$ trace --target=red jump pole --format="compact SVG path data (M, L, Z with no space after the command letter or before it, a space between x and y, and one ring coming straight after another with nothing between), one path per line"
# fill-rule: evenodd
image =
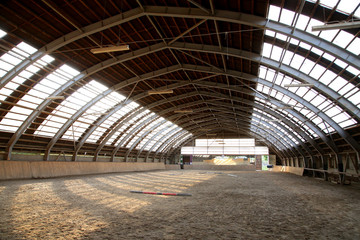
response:
M134 193L145 194L160 195L178 196L192 196L191 194L183 193L168 193L154 192L138 191L134 191L132 190L129 192Z

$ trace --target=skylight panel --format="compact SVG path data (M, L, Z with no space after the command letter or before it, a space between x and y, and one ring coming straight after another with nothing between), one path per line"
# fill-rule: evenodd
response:
M272 45L267 43L265 43L263 44L263 48L262 55L265 57L270 58L271 51L272 49Z
M284 55L282 63L286 65L289 65L293 58L294 57L294 53L288 50L286 50L285 53L285 55Z
M307 16L301 14L299 17L295 27L298 29L302 30L303 32L306 28L310 18Z
M319 80L320 81L326 85L327 85L336 77L338 76L333 72L329 70L326 70L325 72Z
M324 30L326 31L321 31L319 37L324 39L330 42L332 42L336 36L338 34L339 30ZM324 23L320 24L320 25L324 25L322 24Z
M77 111L89 101L92 99L88 97L90 96L89 91L86 90L88 85L87 83L86 85L82 87L72 94L59 104L53 112L55 114L63 115L68 117L72 115ZM71 80L70 78L66 79L65 75L61 75L64 68L61 67L52 73L50 78L48 77L49 81L45 82L48 84L55 85L54 88L57 84L57 88L61 86L64 82ZM46 119L48 121L44 121L40 127L40 128L49 121L52 121L52 115L48 115ZM60 81L61 85L56 82L53 81L53 79ZM35 132L35 134L42 134L40 130ZM52 91L47 94L50 95L54 90L53 88ZM71 133L71 139L73 138Z
M346 70L355 75L356 76L360 74L360 70L357 69L351 66L348 66Z
M315 47L313 47L312 46L311 51L320 56L323 56L321 55L325 52Z
M300 87L296 92L297 95L301 97L303 97L309 90L309 88L305 87Z
M324 53L323 57L330 61L331 62L333 62L336 58L333 56L327 53Z
M291 66L296 69L299 69L302 63L304 62L305 58L297 54L295 54L290 64L290 66Z
M305 116L307 116L311 111L305 108L302 108L299 112L301 113Z
M318 64L315 64L314 68L312 70L309 74L312 78L317 79L319 79L322 74L326 71L326 68Z
M306 93L303 97L306 101L310 102L314 97L318 95L318 93L313 89L312 89Z
M316 107L320 110L324 110L324 109L329 107L330 105L334 105L333 104L330 100L326 99L325 101L318 106Z
M330 117L332 117L336 115L341 113L342 111L342 109L337 106L335 106L331 108L326 111L325 110L325 114L326 114Z
M276 79L275 80L275 84L281 86L282 84L282 82L284 78L284 74L280 73L278 73Z
M275 98L281 101L284 95L282 93L278 92L277 92L275 96Z
M46 56L42 59L41 59L37 61L33 64L28 67L23 71L22 71L2 88L1 90L0 88L0 94L4 94L4 95L0 97L1 100L3 100L19 87L19 85L23 83L26 79L30 78L42 68L45 68L47 64L54 60L52 57L48 57ZM47 95L42 93L37 96L38 97L45 97L45 95ZM46 57L47 61L42 60ZM13 84L16 83L18 84ZM6 96L5 94L6 91Z
M271 88L270 95L270 96L275 97L277 92L276 90L272 89Z
M41 62L41 65L45 65L50 63L54 61L56 59L48 55L46 55L42 57L39 61L40 64Z
M280 33L276 33L276 38L286 42L288 41L289 37L285 35Z
M268 69L267 71L266 78L265 79L271 82L274 80L275 74L276 72L272 69Z
M303 64L300 69L300 71L304 72L305 74L309 74L313 67L314 67L315 63L312 61L308 59L305 59L305 60Z
M320 127L319 128L327 134L330 134L334 132L335 130L325 122L322 122L316 126Z
M356 86L351 83L349 83L343 87L338 93L341 95L343 95L346 99L354 94L359 91L359 88L355 87Z
M23 122L32 111L32 110L25 108L17 106L13 106L11 110L13 112L8 112L5 119L4 117L0 123L0 129L5 130L17 130L17 129Z
M344 121L340 123L339 122L340 127L345 128L356 124L356 121L350 120L346 120L348 121Z
M264 79L265 79L266 73L267 69L266 71L266 67L262 66L260 66L259 71L259 78Z
M310 19L308 26L306 29L307 32L314 35L318 35L318 32L313 32L312 29L313 26L323 25L324 23L315 19L311 18L313 19Z
M331 88L335 91L338 91L339 90L349 82L343 78L339 76L338 77L337 76L329 86Z
M321 5L330 9L333 9L335 7L339 0L320 0L320 3ZM315 3L317 1L313 0L311 1Z
M149 144L151 139L152 139L157 133L159 137L162 136L163 133L162 132L168 129L172 126L172 123L168 121L167 120L164 124L160 125L157 129L150 132L147 136L147 137L140 141L140 142L137 147L139 149L141 149L145 144Z
M282 53L283 51L283 49L279 47L275 46L273 46L271 54L271 58L277 61L279 61Z
M354 14L354 16L357 16L355 17L360 18L360 7L358 7Z
M307 115L305 115L306 117L310 119L317 114L313 113L315 112L309 111Z
M265 35L272 37L275 37L275 33L276 34L274 31L266 29L265 31Z
M360 53L360 39L357 37L353 39L353 40L346 49L347 50L352 53L356 55L359 55Z
M341 30L340 30L339 34L337 36L334 40L333 43L343 48L345 48L350 42L354 37L355 36L345 31Z
M324 96L320 95L317 95L311 102L314 106L318 106L324 102L326 100Z
M357 91L357 92L352 95L352 96L348 98L349 102L350 100L351 102L359 107L360 101L360 91Z
M311 49L311 45L308 44L304 42L300 42L299 46L302 48L307 49L305 50L310 50Z
M165 141L166 138L165 138L172 130L175 133L181 130L181 128L174 124L172 125L166 129L159 135L150 142L148 143L144 149L145 150L149 150L153 147L156 147L156 145L161 144ZM173 134L169 134L170 136ZM159 140L162 139L161 141Z
M279 22L280 22L287 25L291 26L292 23L295 15L296 14L292 11L290 11L284 8L283 8L281 12L281 14Z
M268 15L268 19L275 21L278 21L280 16L280 10L282 10L278 7L273 5L270 5Z
M347 113L343 112L332 118L334 121L338 123L343 122L349 119L350 117Z
M67 74L70 76L68 77L73 77L79 75L80 73L79 71L65 64L61 66L60 69L61 70L63 71L63 74Z
M18 64L22 61L23 57L22 57L17 54L15 54L11 52L9 53L5 53L7 54L2 55L1 60L1 69L7 71L11 70L14 66Z
M4 31L0 29L0 38L2 38L8 34Z
M38 97L42 95L42 93L35 90L30 93L35 94L37 94L32 96L33 95L28 94L23 97L20 102L21 105L30 107L35 109L41 102L42 104L43 99Z
M294 38L291 38L290 41L290 43L296 46L299 45L300 41Z
M36 52L37 50L37 49L24 42L22 42L18 44L16 48L13 48L13 50L16 54L17 53L22 56L27 57Z
M350 0L352 1L345 0L341 0L338 6L337 5L337 10L339 10L348 14L348 15L352 13L357 8L359 3L360 3L358 0Z
M13 90L5 88L6 87L4 87L0 89L0 101L4 101L13 91ZM11 84L17 86L19 85L16 84Z

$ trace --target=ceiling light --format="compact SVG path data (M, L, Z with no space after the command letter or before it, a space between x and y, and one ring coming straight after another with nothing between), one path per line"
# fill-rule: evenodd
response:
M108 47L96 48L90 50L93 54L106 53L118 51L125 51L130 49L129 46L130 45L123 45L119 46L112 46Z
M148 95L163 94L172 94L173 92L173 90L169 89L167 90L150 90L148 91Z
M46 97L46 99L53 100L63 100L66 98L63 96L48 96L50 97Z
M284 87L312 87L315 85L311 84L284 84Z
M283 106L281 107L275 107L275 109L294 109L294 106Z
M192 110L175 110L174 113L191 113L194 111Z
M328 24L317 26L312 26L312 31L316 31L331 30L344 29L359 28L360 26L360 21L356 22L345 22L332 24Z

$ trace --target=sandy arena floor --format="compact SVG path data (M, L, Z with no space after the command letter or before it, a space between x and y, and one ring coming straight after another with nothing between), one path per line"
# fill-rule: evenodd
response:
M0 181L0 239L360 239L360 189L354 186L342 186L310 178L281 173L261 172L226 172L180 170L176 171L159 171L140 173L127 173L35 180ZM129 190L191 193L191 197L150 195L130 193Z

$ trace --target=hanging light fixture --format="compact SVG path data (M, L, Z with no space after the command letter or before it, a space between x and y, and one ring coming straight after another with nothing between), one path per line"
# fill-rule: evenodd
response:
M107 47L95 48L90 50L93 54L106 53L114 52L119 51L125 51L130 49L129 46L130 45L120 45L118 46L111 46Z
M351 21L353 22L344 22L338 23L328 24L317 26L312 26L312 31L318 31L331 30L344 29L359 28L360 26L360 21L354 22L356 21Z
M191 113L194 111L192 110L175 110L174 113Z
M284 84L284 87L312 87L315 85L313 84Z
M173 90L169 89L165 90L150 90L148 91L148 95L163 94L172 94L173 92Z

